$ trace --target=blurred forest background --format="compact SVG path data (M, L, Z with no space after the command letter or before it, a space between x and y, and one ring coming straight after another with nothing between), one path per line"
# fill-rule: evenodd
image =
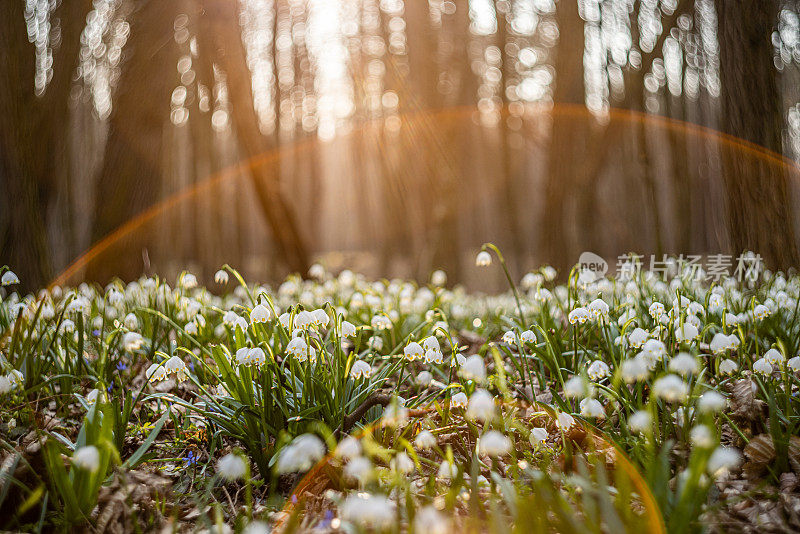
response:
M0 22L0 258L17 272L28 289L47 283L99 242L62 280L133 278L144 272L171 275L187 267L207 281L223 262L267 281L305 268L320 256L333 268L348 267L375 276L427 276L432 269L445 268L453 281L482 283L473 255L485 240L501 246L516 273L544 262L566 268L588 249L611 261L624 252L692 254L759 252L773 268L798 265L798 201L800 182L800 1L780 0L4 0Z

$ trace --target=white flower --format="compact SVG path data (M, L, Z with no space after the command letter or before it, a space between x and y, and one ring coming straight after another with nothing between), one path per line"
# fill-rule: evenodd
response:
M787 361L787 365L790 370L794 372L800 371L800 356L795 356Z
M726 398L716 391L710 390L703 394L698 401L697 405L698 409L701 413L710 413L722 411L726 406Z
M605 418L605 412L601 403L597 399L585 398L580 403L580 409L582 417L593 418Z
M526 330L521 333L520 337L524 344L525 343L536 343L537 339L537 338L534 332L530 330Z
M456 477L458 472L457 466L453 463L451 463L444 459L440 465L437 474L437 478L448 480Z
M352 524L357 525L365 529L373 529L377 532L391 527L396 522L395 509L395 503L383 496L373 495L362 493L357 493L349 495L339 510L342 519Z
M257 304L250 313L250 323L265 323L269 321L271 314L270 309L266 306L262 304Z
M414 518L414 532L422 534L448 534L451 532L449 520L432 506L427 506L418 510Z
M218 284L227 284L229 280L229 276L228 272L223 269L219 269L214 276L214 281Z
M24 376L21 371L15 369L11 369L11 371L7 374L7 378L11 385L12 389L17 389L16 388L21 386L24 382Z
M483 267L491 265L492 261L491 255L486 251L480 251L476 257L476 266Z
M368 346L374 350L379 351L383 349L384 342L382 337L373 335L368 340Z
M473 420L484 422L493 418L495 414L495 405L493 396L487 391L483 389L477 389L469 399L468 407L466 413L466 417Z
M346 459L352 459L361 455L362 453L362 446L359 440L352 436L347 436L338 443L334 454L338 457Z
M322 328L326 328L330 320L329 316L325 310L321 308L311 311L313 318L313 323L315 327Z
M468 399L465 393L462 391L453 395L450 400L452 407L464 407L468 404Z
M557 275L557 270L551 266L547 265L541 268L541 272L544 277L546 281L551 281L555 279Z
M677 402L685 400L689 389L687 384L676 375L669 374L657 379L653 385L652 390L653 394L669 402Z
M424 359L426 363L430 363L443 364L443 355L440 350L428 349L425 353Z
M414 378L415 383L421 386L426 387L430 385L433 379L433 375L428 371L423 371L416 375L415 380Z
M161 365L157 363L154 363L150 365L146 371L146 376L149 382L158 382L166 380L168 374L165 368Z
M731 342L729 336L726 335L722 332L715 334L711 341L709 346L711 351L716 354L722 353L731 348Z
M644 343L642 351L652 360L661 361L667 353L666 345L661 341L657 339L651 339Z
M762 304L755 306L753 313L755 319L762 320L770 315L771 313L768 307Z
M691 323L687 321L681 325L676 325L675 330L675 337L677 341L691 341L699 336L699 331L698 327Z
M0 279L0 283L4 286L15 285L20 283L20 279L18 277L13 271L7 270L2 274L2 278Z
M649 313L653 319L658 320L665 312L665 308L663 304L659 302L653 302L649 308Z
M502 337L502 341L508 344L514 344L516 340L516 335L514 331L513 330L509 330L504 333Z
M7 375L0 375L0 394L6 394L10 392L14 389L10 380Z
M289 312L285 312L279 316L279 322L285 329L289 330L291 326L291 315Z
M568 316L569 323L573 325L577 323L584 324L590 317L589 313L586 309L582 307L578 307L570 312Z
M286 354L297 358L302 361L305 361L309 356L309 348L305 340L301 337L296 337L290 341L287 345L286 350Z
M144 342L144 338L139 334L135 332L125 332L122 336L122 348L128 352L132 352L141 348Z
M179 281L179 285L186 289L191 289L197 286L197 280L196 276L187 272L181 274Z
M186 364L184 362L179 356L175 355L168 359L163 365L165 369L168 374L175 374L178 382L182 382L187 379L188 376Z
M251 522L242 530L242 534L268 534L272 531L270 527L266 522L256 520Z
M99 397L102 401L101 391L97 389L93 389L86 395L85 400L90 406L95 404Z
M321 439L313 434L301 434L282 450L276 464L276 471L281 474L285 473L307 471L318 461L325 455L325 446Z
M243 458L236 454L231 453L222 457L217 463L216 469L218 474L223 478L229 481L240 479L244 477L247 471L247 466Z
M717 476L721 474L737 467L741 461L741 455L736 448L728 447L719 447L710 455L707 465L707 471L713 476Z
M533 427L529 435L529 441L532 446L534 446L545 441L548 437L548 432L546 428L538 427Z
M672 359L669 364L669 370L674 372L682 376L692 375L698 373L699 366L696 358L692 355L685 352L681 352Z
M404 425L407 421L408 417L408 409L401 405L399 402L392 402L385 407L382 418L382 422L384 425L392 427Z
M427 450L433 448L438 443L435 437L429 430L423 430L415 437L414 444L417 449L423 450Z
M356 332L356 328L353 324L348 321L343 321L341 325L341 337L351 337L355 336Z
M419 343L415 342L410 342L404 349L404 356L407 360L412 361L423 358L425 353L422 347Z
M479 450L481 454L492 457L502 456L509 453L512 445L510 439L506 436L494 430L490 430L482 435L479 439Z
M368 363L362 360L356 360L353 365L350 372L350 376L357 379L357 378L364 377L369 378L371 374L372 369Z
M574 376L567 380L564 386L564 393L567 398L574 398L578 399L583 398L590 394L590 386L582 376Z
M297 312L294 319L294 327L300 329L305 329L311 326L314 322L314 317L312 313L305 310Z
M633 413L628 419L628 425L631 431L638 433L643 433L651 430L652 421L652 417L650 413L646 411L641 410Z
M438 287L441 287L445 285L447 281L447 277L446 273L442 270L437 270L432 273L431 278L431 284Z
M607 318L609 313L609 307L607 303L601 299L597 298L588 305L588 310L596 319Z
M642 328L636 327L633 332L629 334L628 339L629 342L632 347L637 348L641 347L647 340L649 336L648 332Z
M189 335L196 335L198 332L198 328L196 323L192 321L193 322L188 322L184 327L184 331Z
M256 347L248 350L248 365L254 365L259 368L266 363L266 355L264 351L260 347Z
M406 452L399 452L390 462L390 468L396 472L404 474L408 474L412 473L415 469L415 465L413 461Z
M373 476L373 467L369 459L361 456L354 458L347 463L343 471L344 477L349 480L351 480L363 485L370 481Z
M714 435L709 427L701 424L693 428L691 432L691 440L694 445L701 448L709 449L715 445Z
M481 383L486 380L486 370L483 358L479 355L473 355L468 357L459 370L459 375L466 380L473 380L476 382Z
M766 358L761 358L753 363L753 371L757 373L761 374L765 376L771 376L773 369L773 367Z
M138 329L139 325L138 319L134 313L128 313L125 317L123 321L125 327L129 330L134 330Z
M604 362L600 360L594 360L590 365L587 370L587 374L591 380L597 381L610 375L610 369L608 365Z
M649 376L649 371L647 363L643 358L636 357L624 360L621 364L620 370L623 380L627 383L631 383L644 380Z
M564 412L559 412L557 416L557 424L561 430L569 430L575 424L575 420L571 415Z
M384 315L375 315L371 320L371 325L374 330L386 330L392 328L392 320L388 316Z
M738 369L738 364L734 361L730 359L725 359L720 363L719 368L719 372L723 375L731 375L735 373Z
M72 463L79 468L92 472L99 470L100 456L99 451L94 445L90 445L77 448L72 455Z
M768 362L773 366L780 366L785 360L785 358L781 352L774 348L770 348L764 355L764 359Z
M322 279L325 274L325 269L320 263L316 263L310 266L308 271L308 275L312 278L317 279Z

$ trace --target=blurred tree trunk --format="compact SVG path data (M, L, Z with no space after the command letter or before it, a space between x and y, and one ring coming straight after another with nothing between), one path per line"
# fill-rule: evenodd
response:
M575 256L578 238L574 235L576 223L570 218L576 214L574 195L578 194L576 188L582 168L581 162L586 148L586 133L582 119L584 115L581 111L585 109L585 91L583 65L584 43L584 21L580 18L577 0L559 0L556 9L556 21L560 32L555 61L555 84L553 96L555 106L553 116L543 216L540 229L540 241L544 255L543 260L550 262L560 270L568 267L579 259ZM579 116L578 120L573 119L575 115Z
M777 3L773 0L753 0L746 2L732 2L728 0L715 0L718 22L718 39L720 43L721 129L726 133L761 146L778 154L782 153L783 110L777 70L774 66L771 37L777 21ZM772 267L785 268L797 265L798 255L789 204L786 173L783 165L723 142L722 152L727 208L727 222L734 255L748 249L760 254Z
M96 186L95 215L93 229L93 242L103 238L157 201L164 176L164 131L169 128L170 98L173 89L180 83L177 75L176 64L180 52L175 42L173 25L180 5L176 2L164 2L160 0L134 0L129 18L130 36L126 44L119 81L113 96L113 108L108 124L108 136L102 166ZM104 281L114 275L131 280L142 274L144 267L136 262L124 261L116 265L89 264L85 275L91 280Z
M50 254L45 216L58 185L58 176L69 168L66 156L70 89L80 47L80 37L91 3L87 0L76 0L59 4L49 16L60 25L60 41L54 46L51 78L41 96L34 94L35 49L28 40L24 2L10 2L0 19L0 62L3 72L0 88L0 183L2 214L0 218L0 248L3 252L3 258L20 277L25 289L32 289L49 281L53 267ZM66 234L63 241L69 242Z

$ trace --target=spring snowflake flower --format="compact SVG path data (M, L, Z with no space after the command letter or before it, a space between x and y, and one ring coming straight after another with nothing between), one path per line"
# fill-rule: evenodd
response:
M492 258L488 251L480 251L476 257L476 266L483 267L490 266L492 262Z
M306 433L298 436L288 445L281 451L276 466L277 472L281 474L293 472L302 472L307 471L318 461L324 457L325 453L325 446L321 439L315 435Z
M99 470L100 457L99 450L93 445L80 447L75 450L72 456L72 463L79 468L92 472Z
M396 520L395 503L386 497L362 493L356 493L349 495L339 510L342 519L347 522L365 529L370 529L376 531L382 531L392 526Z
M605 418L605 412L601 403L597 399L585 398L580 403L580 412L583 417L592 418Z
M214 281L218 284L222 285L227 284L229 280L229 276L228 272L223 269L219 269L214 276Z
M603 378L610 376L610 369L608 365L604 362L600 360L594 360L590 365L587 370L587 374L591 380L596 381L600 380Z
M541 272L544 277L546 281L552 281L556 278L557 274L557 270L551 266L547 265L541 268Z
M444 480L449 480L456 477L458 473L458 468L455 463L451 463L447 460L443 460L440 465L437 474L437 478Z
M250 323L265 323L269 321L271 314L270 309L266 306L262 304L257 304L250 313Z
M423 359L425 352L420 344L416 342L410 342L404 349L404 357L409 361L413 361L419 359Z
M439 350L430 349L426 351L424 358L425 362L428 363L443 364L443 353Z
M196 323L192 321L193 322L188 322L184 327L184 331L189 335L196 335L198 332L198 328Z
M13 271L7 270L2 274L2 278L0 278L0 282L3 286L16 285L20 283L20 279L18 277Z
M675 325L675 337L678 342L685 341L689 342L699 336L699 331L698 327L691 323L687 321L682 324Z
M568 430L575 425L575 421L573 417L565 412L559 412L557 416L557 423L558 427L562 430Z
M314 322L314 317L312 313L305 310L297 312L294 319L294 327L298 329L306 329L310 327Z
M347 436L339 442L335 450L335 456L345 459L352 459L362 455L362 446L359 440L352 436Z
M353 324L348 321L343 321L341 327L341 337L351 337L355 336L356 332L356 328Z
M179 280L179 284L181 288L187 289L191 289L197 286L198 282L196 276L191 273L185 272L181 274Z
M763 320L771 314L770 309L766 306L762 304L758 304L760 305L755 306L753 313L754 318L758 320Z
M741 463L741 454L735 448L729 447L717 447L709 458L707 464L707 469L710 474L715 477L735 468Z
M97 389L93 389L86 395L85 400L90 406L95 404L99 397L102 401L101 391Z
M11 385L12 389L16 389L17 387L21 387L24 382L24 376L20 370L13 369L7 374L7 378Z
M462 391L453 395L450 400L452 407L467 407L468 399L465 393Z
M404 426L408 419L408 409L403 406L399 402L392 402L385 407L381 420L383 425L391 427Z
M325 269L320 263L315 263L309 268L308 273L310 277L318 280L323 278L325 274Z
M710 390L703 394L698 400L697 407L700 413L713 413L722 411L726 406L726 401L725 397L716 391Z
M242 534L268 534L272 531L269 525L265 522L256 520L257 521L252 521L242 530Z
M129 330L133 331L139 328L139 323L138 319L134 313L129 313L124 317L123 322L124 326Z
M582 307L578 307L573 310L569 313L568 318L570 324L575 325L576 323L583 324L590 318L590 314L586 309Z
M716 443L713 433L709 427L701 424L692 428L690 436L691 441L695 446L706 449L712 448Z
M678 374L684 377L689 375L693 375L697 373L699 369L699 366L696 358L692 355L685 352L681 352L672 359L669 364L669 370Z
M720 363L719 368L720 373L724 375L731 375L735 373L738 369L738 364L734 361L730 359L725 359Z
M533 427L529 435L529 441L532 446L536 446L536 445L545 441L548 437L548 432L546 428L538 427Z
M668 402L679 402L685 400L688 394L689 389L687 384L676 375L669 374L657 379L654 383L652 389L653 394L663 399Z
M787 361L787 366L791 371L795 372L800 371L800 356L795 356Z
M149 382L159 382L167 379L168 374L165 368L161 365L157 363L152 363L146 371L146 376Z
M449 534L451 531L449 520L432 506L427 506L418 510L414 518L414 532L429 534Z
M65 334L66 333L73 333L75 330L75 325L73 321L69 319L65 319L62 323L62 328Z
M447 281L447 277L446 273L442 270L437 270L432 273L431 278L431 284L438 287L441 287L445 285Z
M289 312L285 312L279 316L279 322L283 328L289 330L291 326L291 315Z
M598 298L591 302L588 306L588 310L593 316L596 320L601 319L608 318L609 311L609 307L607 303L603 300Z
M188 377L187 368L185 363L179 356L175 355L168 359L163 365L168 374L175 374L178 382L184 382Z
M761 358L753 363L753 371L762 375L767 376L771 376L773 369L773 367L766 358Z
M369 364L362 360L357 360L353 365L350 372L350 376L356 379L363 377L369 378L371 374L372 370Z
M520 337L524 344L525 343L536 343L537 339L537 338L534 332L530 330L526 330L521 333Z
M246 474L247 470L247 466L243 458L237 454L229 453L221 458L217 463L216 469L218 474L224 479L231 481L243 478Z
M580 376L574 376L567 380L564 386L564 395L568 398L580 399L590 395L590 388L585 379Z
M781 365L785 360L785 358L781 352L774 348L771 348L765 353L763 358L773 366L777 367Z
M473 380L478 383L481 383L485 381L487 376L485 365L483 359L480 355L473 355L468 357L459 370L459 375L466 380Z
M652 361L661 361L667 353L667 349L665 344L661 341L657 339L649 339L644 345L642 349L643 353Z
M287 344L286 350L286 354L292 356L299 359L303 361L308 358L309 352L309 348L304 338L302 337L296 337Z
M481 454L491 457L495 457L507 455L510 452L512 444L510 439L501 433L494 430L490 430L482 435L479 439L478 449Z
M641 328L637 327L634 331L629 334L628 339L630 345L634 348L639 348L647 341L649 337L649 333L645 330Z
M502 337L502 341L508 344L514 344L516 340L516 335L513 330L509 330L504 333Z
M390 468L397 473L406 474L406 475L412 473L415 469L415 465L413 461L406 452L399 452L390 462Z
M435 437L429 430L422 430L416 437L414 441L414 445L417 449L422 450L427 450L433 448L438 443Z
M326 328L330 321L330 317L324 309L320 308L315 310L311 312L313 317L312 323L315 327L320 328Z
M648 365L644 358L637 357L633 358L627 359L621 363L620 370L623 380L628 384L647 379L650 373Z
M644 410L640 410L633 413L628 420L628 425L631 431L639 434L647 432L651 430L652 422L652 417L650 413Z
M379 351L383 349L384 342L382 337L373 335L369 338L368 342L368 346L374 350Z
M259 368L266 363L266 355L263 349L256 347L248 350L248 364L253 365Z
M0 394L6 394L10 392L14 389L10 380L7 375L0 375Z
M347 463L343 471L344 478L358 483L363 486L373 478L374 474L372 463L368 458L362 457L356 457Z
M473 420L484 422L493 418L495 414L495 405L493 396L487 391L483 389L478 389L470 397L466 413L466 417Z
M665 308L663 304L659 302L653 302L650 306L648 310L651 317L656 320L659 320L661 316L665 313Z
M375 315L371 320L371 327L375 330L386 330L392 328L392 321L385 315Z
M425 387L429 386L433 380L433 375L428 371L423 371L418 373L414 379L414 382L418 385Z

